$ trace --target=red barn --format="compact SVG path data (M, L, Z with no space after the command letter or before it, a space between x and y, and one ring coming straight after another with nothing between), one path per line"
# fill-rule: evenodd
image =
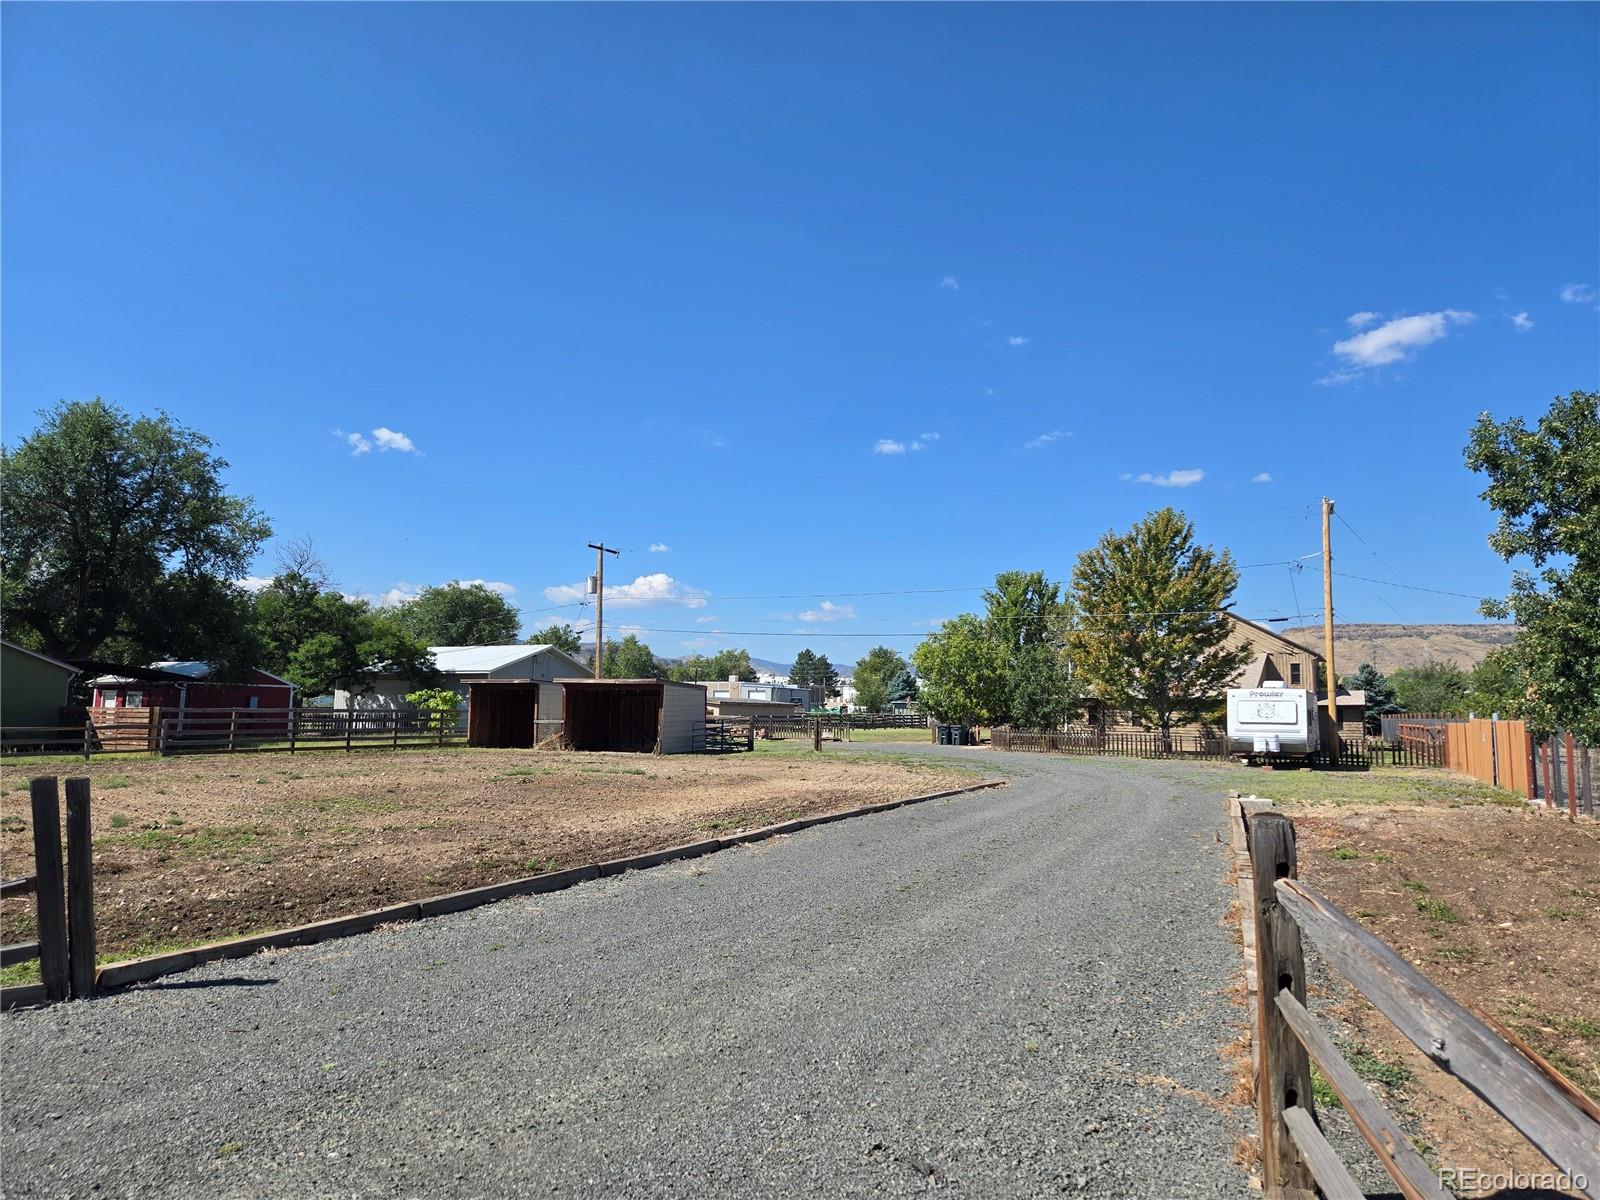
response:
M93 688L92 706L97 709L146 709L160 707L169 715L199 709L239 708L244 709L288 710L292 705L294 688L289 682L260 669L251 669L230 680L212 679L213 666L205 662L166 661L152 664L149 668L119 669L87 681Z

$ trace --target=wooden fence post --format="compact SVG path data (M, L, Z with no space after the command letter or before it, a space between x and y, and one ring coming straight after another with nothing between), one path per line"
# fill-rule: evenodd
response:
M85 717L82 748L82 755L86 763L90 760L93 734L93 725L92 718Z
M96 940L94 911L90 781L86 778L73 778L66 781L67 920L71 994L78 999L88 998L94 994L96 967Z
M227 749L231 752L235 750L236 737L239 708L235 707L230 710L230 716L228 736L228 744Z
M287 710L289 749L290 754L295 754L299 708L292 706Z
M813 751L820 751L821 747L822 733L822 717L816 717L813 723Z
M345 723L346 727L345 734L345 748L348 753L351 748L355 709L351 708L345 712Z
M1257 1100L1260 1118L1263 1191L1270 1197L1290 1188L1314 1194L1314 1181L1306 1164L1301 1160L1284 1119L1285 1109L1298 1106L1312 1113L1310 1067L1307 1052L1277 1008L1278 991L1288 989L1303 1006L1305 999L1305 969L1299 926L1280 905L1275 890L1276 880L1297 877L1297 862L1293 824L1277 813L1262 813L1250 817L1247 830L1254 887L1257 985Z
M399 745L400 725L401 714L399 710L392 710L390 715L392 730L391 748L397 750ZM442 728L442 714L440 720Z
M747 734L747 751L753 752L755 745L755 738L756 718L753 714L749 720L749 726Z
M1566 763L1568 802L1569 817L1575 819L1578 812L1578 802L1574 754L1574 738L1569 730L1565 734Z
M53 1002L65 999L69 992L66 925L62 867L60 812L56 776L31 779L30 795L35 857L35 884L41 977L47 999Z

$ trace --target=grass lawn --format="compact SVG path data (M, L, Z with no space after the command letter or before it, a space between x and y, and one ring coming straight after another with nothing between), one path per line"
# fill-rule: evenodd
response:
M1400 808L1429 807L1459 808L1483 804L1525 809L1525 800L1514 793L1482 784L1467 776L1439 769L1382 766L1366 771L1269 770L1231 765L1196 765L1216 773L1219 787L1280 802L1284 807L1351 808L1390 807Z

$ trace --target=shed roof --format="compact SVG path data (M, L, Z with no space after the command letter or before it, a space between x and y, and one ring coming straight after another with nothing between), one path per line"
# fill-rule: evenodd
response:
M441 672L456 674L490 673L548 652L553 652L581 667L576 659L552 644L512 644L506 645L458 646L440 646L428 647L434 656L437 667Z
M9 641L0 640L0 644L10 650L27 656L72 674L79 673L80 668L26 648Z

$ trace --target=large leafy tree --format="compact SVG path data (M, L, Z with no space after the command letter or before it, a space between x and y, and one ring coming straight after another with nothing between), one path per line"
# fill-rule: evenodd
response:
M240 578L271 529L250 498L229 495L221 478L227 466L207 438L164 415L137 418L99 399L62 404L44 413L40 427L13 449L0 450L0 504L6 517L0 539L0 594L8 636L58 658L85 659L108 654L140 662L169 657L208 659L229 668L250 665L249 601L231 581Z
M711 656L691 655L672 665L667 677L680 682L709 681L725 681L734 675L744 682L756 682L758 675L747 649L725 649Z
M1396 669L1390 677L1401 711L1417 713L1440 713L1448 715L1463 715L1467 711L1469 682L1468 674L1453 661L1429 660L1420 666Z
M868 712L886 712L894 698L890 683L908 672L908 664L895 650L885 646L877 646L870 650L856 662L852 675L858 707Z
M1377 733L1381 727L1381 717L1401 711L1394 687L1389 678L1377 670L1372 664L1363 662L1356 672L1344 679L1344 686L1351 691L1363 691L1366 697L1365 714L1365 724L1368 732Z
M432 652L384 612L330 591L317 594L310 607L314 631L290 651L283 674L309 697L343 689L357 696L371 691L380 677L387 676L428 684L438 677Z
M529 644L548 644L571 655L578 655L581 651L581 636L570 624L552 624L531 635L528 639Z
M1080 554L1071 581L1072 630L1067 636L1070 658L1079 678L1110 707L1126 709L1168 738L1173 725L1218 715L1221 695L1250 657L1249 649L1227 644L1233 626L1224 614L1239 578L1230 553L1196 544L1192 522L1170 506L1150 514L1125 533L1107 532L1096 546Z
M1600 740L1600 578L1600 392L1576 391L1555 400L1533 430L1517 417L1498 424L1487 412L1479 417L1466 448L1466 464L1490 479L1482 496L1499 515L1489 546L1507 562L1525 559L1530 569L1514 569L1509 596L1482 604L1485 616L1514 619L1522 628L1513 650L1527 685L1522 710L1534 733L1543 737L1562 727L1594 743Z
M664 678L666 673L647 645L634 634L628 634L621 641L607 640L602 664L602 675L607 678L635 679Z
M1529 685L1522 659L1513 645L1500 647L1490 651L1471 673L1468 684L1467 703L1470 710L1481 718L1493 715L1514 720L1523 716Z
M1009 684L1006 646L993 636L985 621L974 614L963 614L948 621L915 648L912 658L921 681L921 706L940 721L970 725L994 722L996 713L1004 712L1008 703Z
M520 613L514 605L481 582L465 583L452 581L443 585L424 588L416 597L395 609L395 618L401 627L426 645L444 646L503 645L517 642L520 629Z

